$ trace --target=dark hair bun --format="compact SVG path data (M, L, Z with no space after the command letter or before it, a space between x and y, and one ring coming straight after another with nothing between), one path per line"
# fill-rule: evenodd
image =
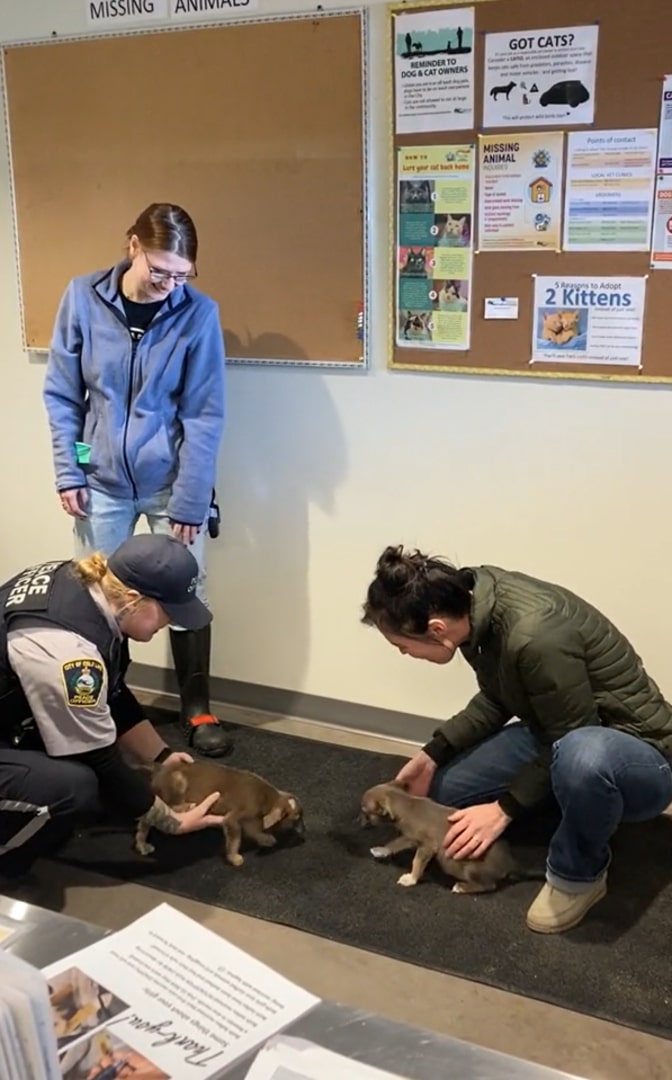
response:
M402 545L385 547L377 562L376 576L368 588L363 621L397 634L417 636L426 634L431 615L441 614L456 619L468 616L472 601L471 593L476 578L470 569L459 570L445 559L427 555L417 550L405 550Z
M475 583L475 576L473 571L468 568L456 570L456 576L460 586L468 591L473 590Z
M389 546L384 550L377 563L377 576L387 589L393 591L401 591L405 589L420 576L425 572L426 557L418 552L406 553L402 545Z

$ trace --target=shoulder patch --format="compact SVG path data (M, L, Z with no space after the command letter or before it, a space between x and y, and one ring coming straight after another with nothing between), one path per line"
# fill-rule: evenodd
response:
M104 665L98 660L91 658L82 658L69 661L62 664L62 676L67 704L72 707L83 708L91 708L97 706L101 695L105 677Z

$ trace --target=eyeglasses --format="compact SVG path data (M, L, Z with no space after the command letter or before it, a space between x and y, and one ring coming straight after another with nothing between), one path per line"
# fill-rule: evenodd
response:
M173 273L160 268L154 267L150 262L146 251L142 249L149 273L150 280L156 284L161 284L172 280L177 287L197 277L197 271L195 267L192 273Z

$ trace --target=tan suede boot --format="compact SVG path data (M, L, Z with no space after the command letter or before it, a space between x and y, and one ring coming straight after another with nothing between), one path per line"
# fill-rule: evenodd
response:
M576 927L583 919L590 909L606 895L607 882L606 874L592 885L589 890L578 893L568 893L546 883L528 910L526 922L529 929L535 932L547 934L560 933Z

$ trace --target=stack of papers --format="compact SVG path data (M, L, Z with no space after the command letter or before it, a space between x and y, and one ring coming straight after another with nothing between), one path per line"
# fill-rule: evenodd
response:
M0 950L0 1077L15 1080L62 1080L52 1020L47 982L43 975L35 968L4 950Z

